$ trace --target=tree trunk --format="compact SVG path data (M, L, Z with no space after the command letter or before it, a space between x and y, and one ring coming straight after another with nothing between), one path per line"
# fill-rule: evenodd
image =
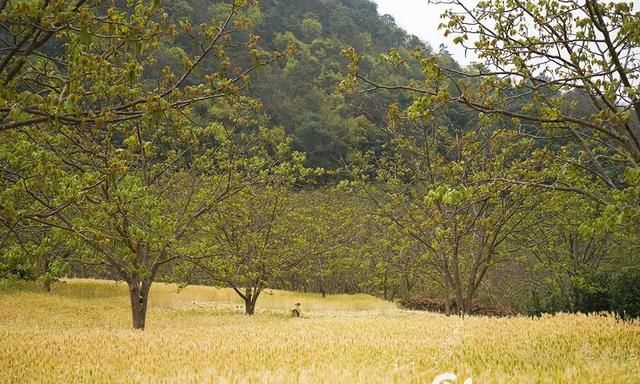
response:
M453 282L455 291L456 299L456 314L461 315L464 311L464 297L462 283L459 270L457 253L454 253L453 263L454 261L453 270L454 274L453 278Z
M248 299L245 299L245 313L248 315L253 315L255 311L255 306L251 299L250 298L246 298Z
M473 292L470 290L467 295L465 302L465 310L464 312L469 315L471 314L473 300L474 292Z
M131 304L132 318L132 325L134 329L144 330L145 326L149 292L151 285L151 281L145 280L141 282L136 279L132 279L127 282L128 284Z
M445 301L445 314L446 316L450 316L451 314L450 299L450 288L449 279L447 275L445 275L444 278Z
M45 277L43 281L43 288L45 292L49 293L51 292L51 288L52 282L49 278Z
M262 290L259 289L245 288L245 293L243 298L245 302L245 313L248 315L253 315L255 312L255 308L257 300Z
M412 283L410 278L407 273L403 273L403 278L407 295L408 296L410 296L412 294L413 290L413 283Z
M385 300L389 300L388 297L388 272L386 267L383 276L383 296Z
M325 278L321 277L319 283L319 290L323 299L324 298L326 297L326 292L324 279Z
M464 311L464 298L462 286L461 282L459 278L457 278L454 282L455 287L456 301L456 312L459 316L460 315L465 312Z

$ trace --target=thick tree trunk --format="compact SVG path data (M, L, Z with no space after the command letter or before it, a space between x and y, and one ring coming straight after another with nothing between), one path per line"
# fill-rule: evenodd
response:
M127 281L130 296L132 317L132 325L134 329L144 330L145 326L147 309L148 300L151 283L149 280L139 281L135 279Z
M467 314L471 314L473 306L473 301L479 288L481 282L486 273L487 268L483 268L478 277L477 280L473 280L470 286L468 289L465 306L465 311Z
M262 291L258 289L246 288L243 298L245 302L245 313L248 315L253 315L255 312L255 308L257 300L261 292Z
M489 268L489 265L485 265L480 267L478 263L478 267L474 266L469 282L467 289L467 293L465 301L465 314L472 314L472 306L474 298ZM487 259L491 259L488 256Z
M245 313L248 315L253 315L255 311L255 306L253 302L249 299L245 299Z
M469 315L471 314L474 292L470 291L469 291L466 298L465 303L465 310L464 312Z

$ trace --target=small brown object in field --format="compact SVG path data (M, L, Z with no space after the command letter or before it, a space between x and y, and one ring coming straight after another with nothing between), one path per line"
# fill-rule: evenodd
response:
M300 303L296 303L294 308L291 309L291 316L294 317L300 317L301 313L300 308Z

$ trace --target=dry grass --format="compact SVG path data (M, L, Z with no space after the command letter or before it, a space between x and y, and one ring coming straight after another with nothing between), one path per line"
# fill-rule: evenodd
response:
M73 280L56 286L49 296L28 286L14 287L0 281L0 383L36 382L51 383L89 382L154 383L430 383L436 375L447 371L473 377L475 383L584 383L640 383L640 324L623 324L610 317L565 315L538 319L447 318L441 315L403 311L390 304L365 295L320 297L275 291L260 298L258 314L252 318L241 314L240 302L230 290L192 286L176 294L176 286L158 284L153 287L147 330L142 332L131 330L125 285L106 282ZM287 316L288 309L297 301L302 303L304 318L294 319Z

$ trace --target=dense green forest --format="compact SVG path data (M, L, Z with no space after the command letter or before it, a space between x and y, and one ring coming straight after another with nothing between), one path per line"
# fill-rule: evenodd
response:
M134 328L144 328L148 295L154 280L229 286L245 301L246 313L253 314L261 293L270 288L331 293L368 293L410 306L456 313L519 313L612 311L623 317L640 316L640 146L639 19L630 6L622 3L489 0L470 10L454 2L441 31L477 52L478 62L463 68L443 48L436 50L398 27L390 15L379 15L375 4L368 0L158 1L0 1L0 277L43 281L45 289L64 276L113 278L128 283Z
M261 49L268 51L285 51L291 44L296 50L287 60L262 68L253 74L248 94L264 102L265 121L271 127L282 127L287 135L293 138L293 149L307 153L307 165L312 167L339 168L345 159L349 159L366 150L380 147L386 139L371 126L383 124L387 105L393 102L409 103L409 96L400 94L380 94L363 98L341 93L337 87L344 75L347 60L341 52L353 46L367 56L368 65L373 67L380 54L396 47L406 53L419 48L430 53L428 45L400 29L389 15L378 15L374 2L365 1L261 1L259 9L252 10L248 16L252 23L252 31L261 38ZM167 6L167 13L174 21L187 20L196 26L220 14L220 2L202 1L177 1ZM421 74L419 64L396 71L376 67L376 76L391 81L407 81ZM165 55L169 58L177 52L173 49ZM183 47L190 46L185 39Z

